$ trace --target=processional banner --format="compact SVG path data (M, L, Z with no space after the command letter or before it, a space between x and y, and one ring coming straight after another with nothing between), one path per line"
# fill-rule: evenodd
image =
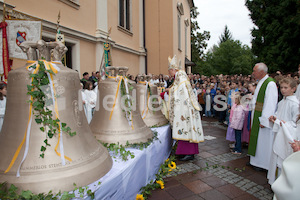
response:
M41 21L37 21L17 20L6 20L7 24L8 24L7 29L8 40L9 56L10 58L14 58L27 59L27 58L26 54L22 51L20 47L19 47L22 42L27 41L35 42L41 39L41 29L42 29L41 25Z
M104 58L104 64L102 59L103 66L102 64L101 68L101 77L103 80L108 76L108 72L106 72L105 68L112 65L111 52L111 47L110 43L104 43L104 54L103 52Z

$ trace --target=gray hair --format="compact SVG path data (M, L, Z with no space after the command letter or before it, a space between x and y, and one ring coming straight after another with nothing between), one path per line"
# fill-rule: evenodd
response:
M268 73L268 68L266 64L262 63L258 63L254 66L258 66L258 70L261 71L265 71L263 72Z

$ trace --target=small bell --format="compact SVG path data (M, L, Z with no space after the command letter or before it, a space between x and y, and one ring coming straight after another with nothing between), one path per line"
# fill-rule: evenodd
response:
M148 128L141 117L139 110L137 109L139 106L135 98L136 86L135 82L128 80L125 76L129 68L119 67L106 67L109 74L107 79L99 83L99 109L95 111L93 118L90 124L91 129L96 138L104 143L118 143L124 145L128 142L131 144L135 143L146 142L154 136L150 128ZM120 76L117 74L123 74Z
M150 85L149 81L150 81L151 76L145 75L147 76L138 76L139 80L137 86L137 98L141 115L144 121L148 127L159 126L160 126L164 125L168 123L168 121L162 113L160 108L159 99L160 99L157 92L157 86L153 85ZM142 81L145 80L147 81Z

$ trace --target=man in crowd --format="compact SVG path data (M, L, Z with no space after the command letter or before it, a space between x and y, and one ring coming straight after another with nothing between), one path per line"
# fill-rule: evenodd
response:
M85 85L89 79L89 73L88 72L84 72L83 74L83 78L79 81L83 84L83 88L85 88Z
M278 92L276 84L273 79L268 76L268 67L263 63L258 63L254 66L252 75L258 82L258 83L253 96L253 102L255 105L252 116L252 123L251 132L248 150L248 154L250 155L250 164L257 170L268 170L270 161L271 154L273 146L274 133L273 133L268 120L270 116L274 115L277 105L278 96Z
M98 79L95 71L93 71L92 74L93 75L89 77L89 82L90 80L93 84L93 88L97 87L96 86L95 82L96 84L98 81Z

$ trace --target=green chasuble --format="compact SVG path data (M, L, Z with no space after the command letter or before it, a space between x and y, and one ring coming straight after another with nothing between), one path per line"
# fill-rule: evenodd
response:
M259 127L260 122L259 121L259 117L261 117L264 103L265 95L266 88L269 82L274 81L272 78L268 77L263 83L262 86L261 86L256 100L254 114L253 119L253 123L251 129L250 139L248 149L248 154L254 156L255 156L256 152L257 142L259 130L260 126Z

